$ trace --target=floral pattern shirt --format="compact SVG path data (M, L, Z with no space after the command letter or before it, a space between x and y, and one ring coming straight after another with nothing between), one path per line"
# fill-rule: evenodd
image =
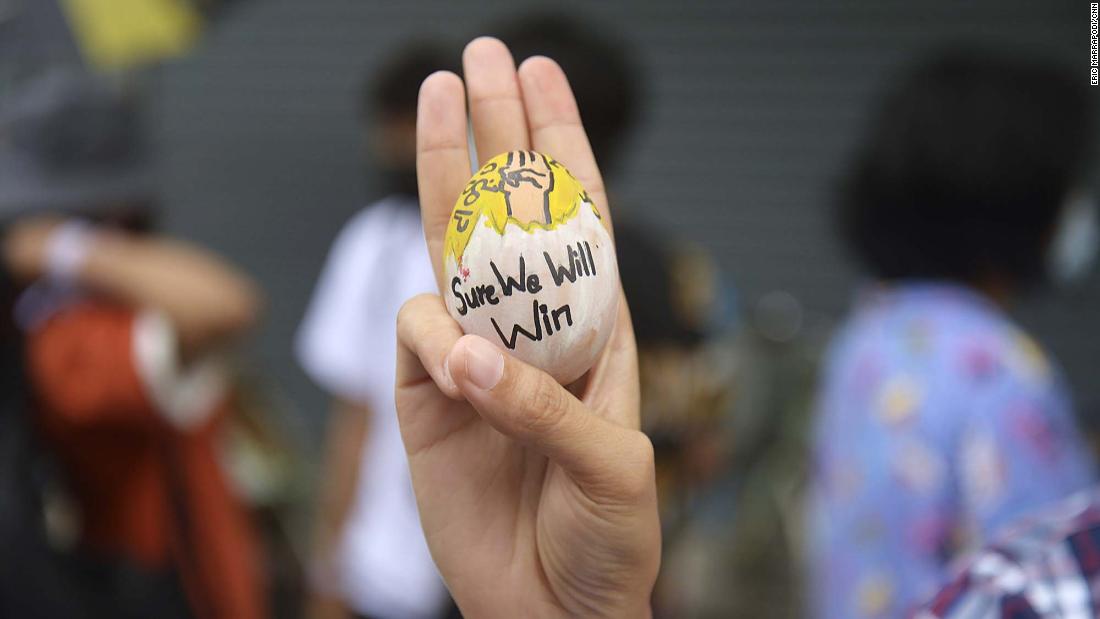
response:
M979 547L990 533L1017 516L1089 486L1094 466L1076 427L1070 399L1059 372L1034 341L1014 326L996 306L968 288L942 284L913 283L867 293L836 337L826 359L817 404L814 437L814 470L810 486L808 528L811 609L816 618L902 617L933 595L944 581L948 564L958 552Z

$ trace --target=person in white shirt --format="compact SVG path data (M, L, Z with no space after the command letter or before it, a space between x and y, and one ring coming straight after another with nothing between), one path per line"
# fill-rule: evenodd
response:
M423 538L395 412L394 389L396 344L395 321L402 303L417 294L437 291L432 267L426 250L416 194L415 149L416 98L421 81L432 72L447 67L449 55L434 47L414 46L397 53L368 84L364 99L370 152L389 195L363 209L346 224L333 245L297 337L297 356L305 372L332 397L325 449L312 569L309 614L316 618L359 616L380 619L427 619L446 616L455 611Z

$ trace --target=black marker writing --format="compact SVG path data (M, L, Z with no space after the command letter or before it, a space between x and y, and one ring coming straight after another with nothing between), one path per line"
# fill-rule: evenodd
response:
M460 290L461 281L459 277L454 277L451 282L451 291L460 304L457 308L458 313L464 317L470 309L474 309L482 306L486 304L493 305L499 304L500 299L496 297L495 287L491 285L480 284L473 287L470 293L465 293Z
M596 270L590 248L586 250L587 242L579 242L574 245L567 245L565 262L561 263L568 266L563 266L555 263L549 252L542 252L548 266L555 285L560 287L565 281L572 283L580 277L596 275Z
M502 275L494 262L490 260L490 266L500 286L503 296L511 296L514 289L520 291L534 294L542 290L542 286L537 273L526 274L525 263L522 254L519 258L519 271L518 280L509 276Z
M495 319L491 318L492 324L503 344L510 350L515 350L518 338L521 335L532 341L541 341L546 337L551 336L562 329L562 317L564 316L566 326L573 326L573 321L570 306L566 304L556 309L549 309L547 305L539 303L536 298L532 303L532 312L533 328L529 331L518 324L514 324L511 331L510 337L506 337Z

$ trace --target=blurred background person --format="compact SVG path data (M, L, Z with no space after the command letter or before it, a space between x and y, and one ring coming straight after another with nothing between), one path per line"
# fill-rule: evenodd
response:
M1100 550L1100 494L1095 487L1023 517L1002 531L984 548L966 558L963 569L932 598L920 612L914 614L915 619L1013 619L1023 617L1042 617L1047 619L1092 618L1097 616L1100 603L1100 574L1095 567L1095 558Z
M33 613L44 618L84 616L83 603L73 595L73 586L63 557L51 545L46 525L44 506L43 470L48 460L34 425L25 370L25 354L22 334L13 320L13 309L20 287L15 281L5 259L0 262L0 368L0 448L0 542L6 550L6 559L0 566L0 614L7 616L23 616ZM0 240L6 237L7 219L0 217Z
M6 387L24 390L35 443L57 463L57 475L36 487L50 551L60 556L68 585L51 593L76 600L81 615L121 617L266 617L260 557L249 517L220 467L219 438L231 394L222 355L255 321L260 302L254 283L225 261L195 246L153 234L150 227L158 201L148 148L133 98L113 84L74 69L57 69L26 81L0 105L0 213L7 219L0 253L17 297L2 322L15 321L26 383ZM50 586L31 573L7 573L30 588ZM8 607L14 616L36 616L45 609ZM24 402L15 396L4 415L19 415ZM5 499L30 502L34 497L19 494ZM2 603L19 603L16 595Z
M390 619L443 617L455 612L425 544L395 414L394 394L397 312L408 298L437 289L423 237L417 198L416 156L416 108L420 84L430 73L455 66L457 53L435 45L411 43L394 52L385 65L367 79L360 103L367 159L383 183L374 189L384 197L366 207L346 224L333 245L297 337L297 353L304 371L331 396L319 489L310 578L312 592L308 612L315 617L357 616Z
M845 175L837 215L846 242L877 283L863 292L828 352L818 397L809 529L813 616L835 618L900 616L935 591L952 556L977 545L1012 518L1087 486L1093 478L1093 461L1076 427L1072 401L1056 364L1004 313L1007 307L1042 284L1084 276L1095 252L1095 207L1087 176L1093 141L1092 110L1080 79L1043 62L956 48L924 58L889 89Z

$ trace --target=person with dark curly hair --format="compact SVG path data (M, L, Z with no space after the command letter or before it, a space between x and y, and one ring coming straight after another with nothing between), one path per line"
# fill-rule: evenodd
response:
M987 540L990 533L1025 512L1089 486L1094 468L1075 425L1071 398L1055 363L1005 313L1013 301L1049 282L1068 280L1085 272L1095 249L1095 205L1084 184L1093 133L1087 96L1076 79L1042 63L957 48L942 52L917 64L887 93L842 182L837 211L841 232L853 254L877 282L860 297L831 346L819 391L808 529L812 605L815 617L898 617L937 590L950 558Z

